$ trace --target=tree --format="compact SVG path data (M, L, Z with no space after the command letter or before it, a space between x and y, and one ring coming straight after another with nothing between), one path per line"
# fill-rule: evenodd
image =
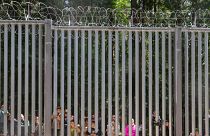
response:
M113 7L116 8L121 8L122 9L126 8L130 8L130 2L127 0L115 0L113 3Z

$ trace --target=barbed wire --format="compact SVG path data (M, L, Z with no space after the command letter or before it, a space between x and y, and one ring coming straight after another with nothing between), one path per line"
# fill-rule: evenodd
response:
M181 11L156 11L158 12L150 11L144 11L136 9L114 9L99 7L79 7L75 8L71 7L66 7L61 9L54 7L47 6L46 4L38 2L39 3L21 2L12 1L9 3L4 3L0 4L0 20L37 20L52 19L54 25L60 25L83 26L122 26L126 27L137 26L146 26L171 27L179 25L180 26L189 26L206 27L210 27L210 10L206 10L188 11L189 10Z

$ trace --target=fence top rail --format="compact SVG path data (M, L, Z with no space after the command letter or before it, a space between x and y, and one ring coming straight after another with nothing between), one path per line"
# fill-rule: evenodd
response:
M52 29L57 30L94 30L92 31L96 30L100 30L99 31L103 30L108 31L161 31L159 32L166 31L174 31L175 29L176 28L168 27L119 27L115 26L117 27L103 26L52 26Z
M210 32L210 28L199 28L195 27L192 27L188 28L182 28L182 31L185 32L185 31L192 32Z
M46 20L0 20L0 24L45 24L46 22Z
M169 31L174 32L177 27L146 27L128 26L60 26L52 25L52 29L55 30L94 30L92 31L96 30L101 31L103 30L108 31L155 31L153 32L157 31L160 32L165 31ZM0 25L8 24L38 24L44 24L48 23L48 20L0 20ZM210 32L210 28L192 27L181 27L183 32L187 31L192 32Z

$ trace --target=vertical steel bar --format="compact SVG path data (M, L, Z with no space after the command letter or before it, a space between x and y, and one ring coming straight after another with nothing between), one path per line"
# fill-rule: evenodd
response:
M175 123L176 121L175 126L176 131L175 135L178 136L182 135L182 47L181 34L182 36L181 28L176 28L175 35Z
M91 102L92 96L92 31L90 30L88 30L88 132L91 132L91 121L92 109L91 111L92 105L91 107L92 100Z
M192 68L191 73L191 81L192 95L191 100L192 98L191 102L192 100L192 117L191 115L192 119L191 117L192 123L192 133L194 136L195 129L196 125L195 127L196 122L195 117L195 33L193 32L191 32L191 39L192 37L191 42L191 70Z
M119 119L119 32L117 31L115 31L115 135L119 135L119 131L118 129L119 123L118 125Z
M171 127L173 123L172 122L173 118L172 120L172 40L171 31L169 31L168 44L168 66L169 66L168 70L168 74L169 86L168 84L169 88L168 86L169 98L169 136L172 136L172 127Z
M166 83L165 79L166 81L165 70L165 32L162 32L162 120L165 121L166 119L166 91L165 93L166 87ZM164 124L163 122L162 129L162 136L166 136L165 122Z
M2 74L1 69L2 71L1 67L2 65L1 64L3 61L1 59L2 58L1 55L2 55L1 52L2 48L1 50L2 46L1 48L2 43L1 45L2 39L1 38L2 38L0 33L0 79L1 80L0 83L0 99L3 99L1 98L2 92L2 85L1 87L2 82L1 84L2 79L1 76L2 78ZM2 31L2 27L1 29L2 25L0 25L0 31ZM0 100L0 104L2 107L2 102Z
M4 135L6 136L8 134L7 127L7 116L8 108L7 110L8 104L7 106L8 102L8 55L7 57L8 53L8 26L6 23L4 26Z
M156 115L155 119L157 123L159 119L159 32L155 32L155 117ZM159 127L158 125L154 128L156 128L156 136L159 136Z
M67 104L68 110L67 114L68 118L67 116L68 123L67 126L68 130L67 133L68 131L67 135L70 136L71 136L71 130L68 128L70 128L71 114L71 99L72 101L71 94L71 48L72 44L71 37L72 39L71 34L72 34L71 30L68 30L68 50L67 48L68 52L68 58L67 62L68 60L67 64L68 62L67 66L68 68L67 83L68 83L67 86L67 92L68 90L67 95L67 99L68 97Z
M32 24L32 113L31 111L32 115L31 117L32 127L32 134L36 133L35 132L35 108L36 94L35 92L36 90L35 82L36 78L35 80L36 72L36 52L35 54L36 50L36 45L35 41L36 43L35 38L36 38L35 35L35 26L36 28L35 24Z
M60 73L61 71L60 75L61 73L60 83L61 87L60 85L61 89L60 87L61 91L60 90L61 95L60 93L61 98L60 100L61 108L61 128L60 132L61 131L60 135L63 136L64 136L64 107L65 109L64 104L64 81L65 83L64 78L64 60L65 62L64 57L64 45L65 47L64 42L64 30L61 30L61 62L60 60L61 64L61 68Z
M135 115L136 129L137 127L136 132L136 136L139 136L139 113L140 115L139 110L139 82L140 84L139 79L139 33L137 30L135 33L135 104L136 106L135 111L136 109Z
M208 79L209 75L208 75L209 73L209 69L208 71L209 63L208 65L209 60L207 59L209 59L208 52L208 32L205 32L205 134L209 134L209 88L208 84L209 85L208 81L209 77Z
M102 122L101 127L102 125L102 132L104 136L105 134L105 32L106 31L102 30L102 78L101 76L102 86L101 84L102 88L102 116L101 114L102 118Z
M198 32L198 121L199 127L198 125L199 131L199 133L202 134L202 37L201 32Z
M152 33L150 30L149 35L149 136L153 136L152 127L152 85L153 87L152 79L153 81L152 77L153 73L152 72Z
M112 128L111 130L112 124L112 31L108 31L108 38L109 36L108 41L108 135L112 135Z
M75 30L75 38L74 53L74 122L76 126L78 123L78 30ZM75 135L77 135L76 131L75 130Z
M54 104L52 105L54 105L53 110L53 121L54 125L53 123L54 127L53 125L54 130L53 133L54 131L54 136L57 136L57 118L56 118L58 113L57 112L57 96L58 98L57 91L58 91L57 88L58 81L56 80L58 80L57 77L57 70L58 72L57 68L58 60L57 61L58 57L58 51L57 53L58 47L57 48L58 44L58 37L57 30L54 30L54 54L53 58L54 56L54 60L53 77L54 77L53 80L53 91L54 89L53 100Z
M18 24L18 115L17 113L18 119L18 135L21 135L21 110L22 104L21 100L22 100L21 94L22 90L22 25L20 24Z
M98 30L95 30L95 97L94 95L95 99L95 126L96 124L95 129L95 131L98 132L98 104L99 106L98 102L99 104L98 95L99 97L98 92L98 39L99 41L98 36Z
M84 124L85 108L85 32L86 31L82 30L81 39L81 124L82 132L82 136L84 135L84 130L85 124Z
M189 87L188 83L189 83L188 79L189 77L188 78L189 67L188 69L189 62L188 53L189 55L188 50L188 33L186 30L185 35L185 135L189 135L189 91L188 87Z
M126 78L125 69L126 61L126 57L125 52L126 54L125 42L125 38L126 32L124 31L122 31L122 136L126 135L125 134L125 99L126 93L125 95L126 85Z
M0 106L2 106L2 96L1 98L2 94L2 88L1 84L2 86L2 80L3 82L2 77L2 65L1 64L3 61L1 56L2 54L1 49L2 51L2 37L0 32L0 97L1 101L0 102ZM0 31L2 31L2 25L0 25Z
M128 68L129 72L129 82L128 86L129 84L129 90L128 88L129 92L129 116L128 114L129 118L129 135L131 136L132 134L132 55L133 57L132 52L132 47L133 49L132 40L132 33L133 32L129 31L129 45L128 43L129 49L129 70Z
M45 60L44 77L44 111L44 136L50 136L51 134L51 123L52 105L52 49L51 32L51 24L52 24L51 20L44 20L46 21L45 26Z
M14 110L15 106L14 108L15 98L14 100L15 96L15 32L14 28L15 30L15 26L13 23L11 26L11 124L10 124L11 126L10 131L11 129L11 134L10 132L11 136L15 135L14 134L14 112L15 114Z
M146 86L145 84L146 82L145 78L146 74L146 69L145 71L146 67L146 63L145 58L146 54L145 51L146 53L145 46L145 31L142 31L142 136L146 136L146 88L145 90Z
M28 135L29 134L28 130L29 132L28 127L28 118L29 112L28 114L29 110L28 111L29 104L29 27L27 23L25 26L25 135Z
M42 80L43 79L42 76L43 74L42 73L43 67L42 69L43 64L42 66L43 57L43 53L42 38L43 33L42 30L42 26L44 25L40 24L39 27L39 71L38 69L39 73L38 81L39 89L39 97L38 95L39 107L38 105L39 110L37 111L39 111L38 115L39 119L39 136L42 136L42 114L43 108L42 103L43 105L42 98L42 94L43 88L42 90L43 85Z

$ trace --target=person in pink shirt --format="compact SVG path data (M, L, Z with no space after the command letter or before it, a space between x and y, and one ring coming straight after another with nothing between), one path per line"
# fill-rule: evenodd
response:
M135 136L136 134L136 126L134 122L134 119L132 119L132 125L131 123L132 130L131 134L132 132L132 136ZM125 136L129 136L129 126L128 124L125 128Z

